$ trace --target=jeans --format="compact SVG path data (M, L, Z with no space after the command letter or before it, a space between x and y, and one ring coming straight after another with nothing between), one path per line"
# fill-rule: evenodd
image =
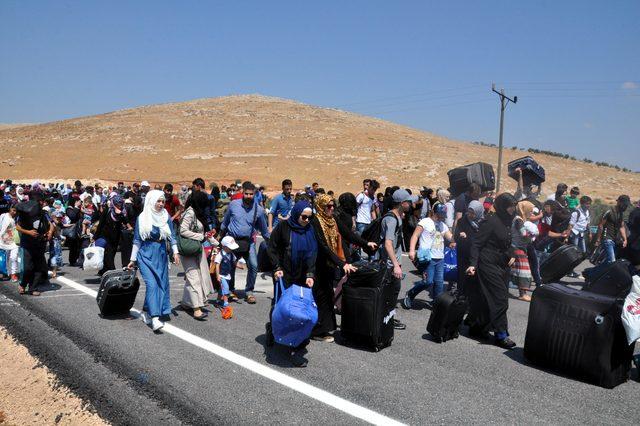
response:
M369 224L358 222L356 222L356 233L361 236L363 232L369 225ZM362 252L360 248L357 248L359 249L354 250L352 255L354 259L354 260L358 260L362 259ZM372 260L370 256L370 260Z
M221 288L220 295L225 296L229 295L230 291L229 290L229 282L231 281L224 278L221 278L221 283L220 281Z
M615 253L616 244L613 240L609 239L605 239L602 243L607 255L607 262L610 263L615 262L616 258Z
M57 268L61 267L63 262L62 255L62 243L60 239L55 238L50 241L49 246L49 263L52 268Z
M586 244L584 233L580 233L578 234L572 233L571 238L571 244L577 247L583 253L587 253Z
M432 299L435 300L444 290L444 259L433 259L427 263L425 270L426 276L424 279L416 283L413 288L408 291L408 295L413 300L421 291L426 290L429 286L433 286L432 295Z
M256 245L254 241L252 241L249 246L249 251L245 253L237 254L237 257L245 260L247 265L247 277L245 291L245 296L252 294L254 289L257 275L257 269L258 261L257 256ZM235 264L232 271L232 279L230 283L230 291L235 291Z

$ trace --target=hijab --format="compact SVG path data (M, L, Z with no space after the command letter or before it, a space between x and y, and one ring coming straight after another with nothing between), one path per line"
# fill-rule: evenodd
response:
M354 194L349 192L345 192L339 196L339 202L340 210L350 216L356 216L357 212L357 203L356 198Z
M207 194L202 191L194 191L188 198L185 204L185 208L188 209L190 206L194 211L195 215L198 221L206 228L208 223L206 216L205 211L208 205L208 198Z
M303 262L314 257L317 252L317 243L313 227L309 224L304 226L299 223L299 218L302 213L306 211L310 216L312 213L312 208L310 203L304 199L296 203L293 207L287 222L291 230L291 258L293 271Z
M16 190L16 196L19 201L23 201L24 197L25 199L24 189L22 186L18 186Z
M320 223L321 229L327 243L332 252L336 254L341 260L345 259L342 247L341 237L338 231L335 218L328 216L325 212L325 207L331 202L335 203L335 200L330 196L326 194L318 194L315 198L315 202L318 222Z
M126 216L126 212L124 199L118 194L112 193L109 202L109 210L111 217L115 222L122 218ZM115 212L117 208L121 212L119 213Z
M469 203L468 210L472 210L475 214L475 218L472 220L467 214L466 216L467 220L474 230L478 230L480 221L484 218L484 208L483 204L476 200L473 200Z
M507 210L508 208L513 207L517 205L517 201L514 196L508 193L501 194L495 199L494 208L497 216L505 226L509 226L510 227L512 223L515 216L515 212L510 214Z
M531 202L524 200L526 201L520 201L517 205L517 215L524 221L528 221L532 213L535 206Z
M160 199L164 199L164 195L163 191L157 190L151 190L146 194L143 210L138 219L139 234L142 240L147 240L150 236L153 226L158 227L160 231L160 239L168 239L171 235L171 231L168 223L169 219L168 213L165 208L162 208L160 212L155 211L155 204Z

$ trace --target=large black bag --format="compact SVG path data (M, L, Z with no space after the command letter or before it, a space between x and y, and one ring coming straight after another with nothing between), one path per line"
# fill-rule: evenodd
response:
M395 313L396 296L394 288L386 278L386 269L383 265L371 263L370 266L361 265L358 270L350 275L343 287L342 304L341 334L347 341L369 347L377 352L383 348L391 345L394 335L393 321Z
M627 345L626 335L621 320L622 300L575 289L559 284L550 284L537 288L533 293L529 315L524 347L524 356L531 362L542 367L553 369L563 374L607 388L612 388L628 380L635 345Z
M584 256L575 245L564 245L554 251L540 266L540 271L542 282L546 284L559 281L566 275L579 265L584 260Z
M268 247L268 242L265 240L260 244L257 255L258 262L258 266L257 271L260 272L273 272L273 266L271 262L268 252L267 245Z
M472 183L477 183L481 188L482 192L491 191L495 190L495 176L493 168L491 164L480 162L452 169L448 173L451 196L454 197L467 191Z
M604 263L591 268L587 268L582 272L585 279L585 283L583 290L598 294L621 298L625 298L630 291L633 283L631 268L631 264L626 260L618 260L612 263Z
M96 299L102 316L128 314L133 305L140 286L140 282L136 275L136 270L114 270L105 272L101 278L100 286Z
M465 297L461 296L454 292L443 292L435 301L429 319L427 326L427 330L433 337L436 342L440 343L457 338L459 335L459 328L468 309L468 303Z
M512 161L508 163L508 174L512 179L518 180L518 175L515 169L520 168L522 171L523 185L539 185L544 182L546 178L545 173L545 169L541 166L530 156L526 156Z

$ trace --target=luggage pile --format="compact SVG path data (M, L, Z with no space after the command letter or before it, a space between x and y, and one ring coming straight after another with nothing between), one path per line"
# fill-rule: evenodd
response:
M448 174L451 196L455 197L467 191L472 183L477 183L480 187L482 192L492 191L495 189L496 181L493 166L487 163L479 162L449 170Z

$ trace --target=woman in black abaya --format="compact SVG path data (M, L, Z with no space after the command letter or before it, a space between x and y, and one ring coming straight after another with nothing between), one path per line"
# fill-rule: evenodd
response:
M477 275L477 282L482 298L472 298L470 307L475 323L472 328L473 331L483 333L493 330L496 345L506 349L511 349L517 345L509 338L507 314L509 299L508 284L511 264L515 261L511 244L511 226L514 218L517 201L511 194L505 193L497 197L494 204L495 214L491 215L481 224L471 249L467 274L471 276Z

